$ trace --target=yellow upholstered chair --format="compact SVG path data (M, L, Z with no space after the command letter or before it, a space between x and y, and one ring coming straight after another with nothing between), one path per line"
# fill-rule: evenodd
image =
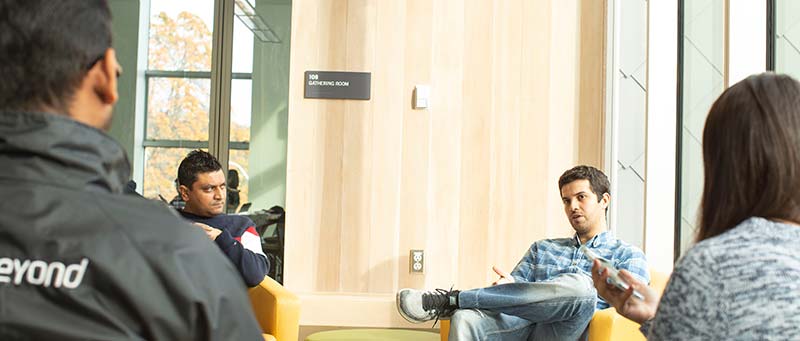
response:
M640 340L645 340L644 336L638 330L639 324L619 315L613 307L612 307L595 312L589 326L589 341L606 341L613 340L617 341ZM662 294L668 280L668 276L651 269L650 272L651 280L650 287ZM449 332L450 320L441 320L440 341L447 341Z
M300 301L298 297L286 289L270 277L265 277L263 281L257 286L249 289L248 294L257 320L264 334L265 340L291 341L298 340L299 329Z
M619 315L613 306L596 312L595 313L589 325L589 341L597 341L620 340L626 341L631 340L646 340L639 330L639 324ZM650 286L660 294L662 293L666 286L669 276L650 269L650 278L651 276Z

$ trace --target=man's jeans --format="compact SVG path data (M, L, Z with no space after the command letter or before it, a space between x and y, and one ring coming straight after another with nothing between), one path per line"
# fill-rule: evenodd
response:
M458 297L459 307L451 318L451 327L449 337L450 341L469 340L572 340L585 339L585 331L594 313L597 295L591 279L587 275L570 273L557 276L552 281L542 282L510 283L460 292Z

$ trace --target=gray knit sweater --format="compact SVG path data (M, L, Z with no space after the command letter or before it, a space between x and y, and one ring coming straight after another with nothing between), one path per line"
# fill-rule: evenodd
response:
M800 226L778 223L761 218L755 217L746 220L730 231L698 243L678 262L662 297L655 318L642 325L641 329L650 340L800 340Z

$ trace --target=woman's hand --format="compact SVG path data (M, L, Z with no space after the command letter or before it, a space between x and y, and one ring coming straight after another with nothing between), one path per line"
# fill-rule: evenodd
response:
M595 259L592 270L592 276L594 283L599 295L615 308L619 314L640 324L654 317L660 300L660 295L657 293L646 284L639 281L626 270L620 270L619 273L620 278L630 285L628 290L623 291L606 281L609 277L608 273L605 269L601 272L600 262ZM644 301L632 296L634 290L640 293L644 296Z

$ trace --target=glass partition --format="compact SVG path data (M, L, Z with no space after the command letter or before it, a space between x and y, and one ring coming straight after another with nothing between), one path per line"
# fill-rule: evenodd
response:
M618 0L614 2L616 17L615 35L617 39L615 48L616 56L613 76L616 84L615 103L617 119L617 126L611 129L616 132L616 147L611 155L613 170L611 168L612 194L614 199L611 223L617 236L632 244L640 247L644 246L644 231L645 149L647 85L647 29L648 23L646 2Z
M775 58L775 71L781 73L786 73L797 79L800 79L800 1L788 0L775 0L775 46L774 56Z
M229 211L239 211L247 203L250 211L256 211L284 205L286 173L286 142L288 122L288 100L291 2L271 0L235 0L235 17L233 35L233 68L234 78L231 91L231 114L229 138L229 176L237 178L238 186L229 200ZM236 75L250 75L238 79Z
M678 60L682 60L681 76L682 101L679 105L680 113L678 117L679 164L678 197L680 214L679 225L680 249L676 256L685 252L694 241L698 212L703 186L702 134L706 117L712 103L725 90L724 77L724 0L682 0L682 50Z

